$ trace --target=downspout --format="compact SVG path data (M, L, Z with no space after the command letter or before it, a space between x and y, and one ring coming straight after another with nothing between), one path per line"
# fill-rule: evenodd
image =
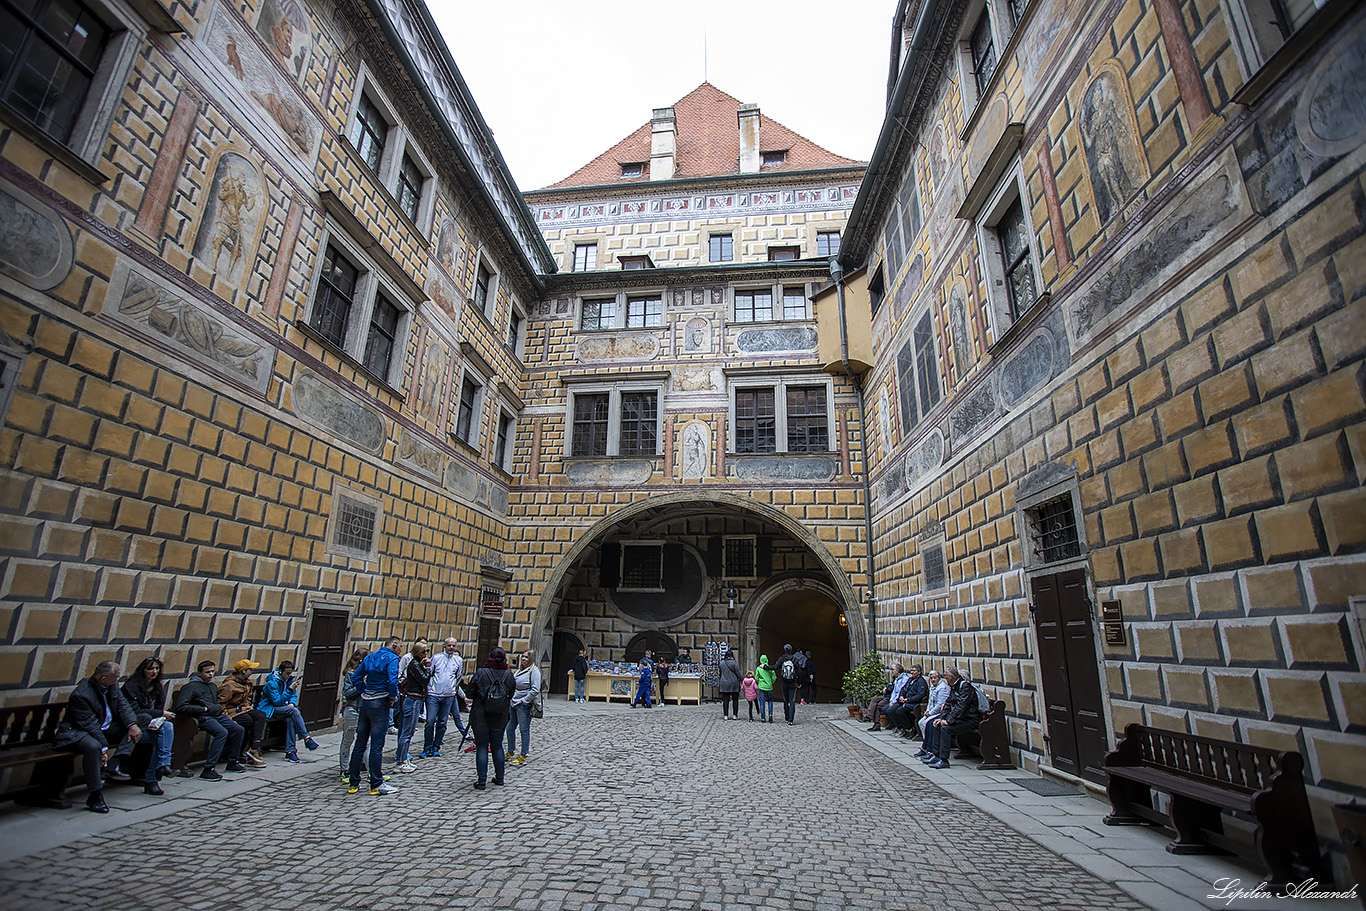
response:
M868 427L861 378L853 371L849 356L849 348L843 279L844 271L836 256L830 258L830 273L837 289L841 363L856 392L859 414L862 470L861 474L864 497L864 516L868 586L866 594L870 650L876 650L877 603L876 598L876 567L871 516L871 494L868 476Z

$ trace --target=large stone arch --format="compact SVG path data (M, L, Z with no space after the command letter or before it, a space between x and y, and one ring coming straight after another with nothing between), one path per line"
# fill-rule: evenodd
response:
M701 496L696 490L651 496L618 509L588 527L557 562L547 579L537 601L532 620L531 633L539 654L547 654L553 634L553 625L565 588L571 581L585 555L601 544L618 526L653 512L663 512L674 505L696 510L700 502L708 502L769 521L807 548L834 583L830 585L805 578L808 588L818 585L842 607L848 620L852 662L865 649L868 638L867 622L853 585L835 557L811 529L781 510L741 495L723 492L710 492ZM745 608L741 628L746 617L760 599L756 595ZM764 603L791 587L777 587L763 599ZM757 612L749 622L757 623Z

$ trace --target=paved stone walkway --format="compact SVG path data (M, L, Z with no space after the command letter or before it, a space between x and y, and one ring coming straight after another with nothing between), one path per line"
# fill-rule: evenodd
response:
M7 906L27 909L347 909L516 909L520 911L675 909L703 911L836 911L847 908L965 911L1013 909L1143 909L1145 904L947 791L860 737L829 708L802 708L798 726L723 721L714 706L633 710L620 706L558 705L533 724L532 762L509 769L507 786L475 792L472 755L460 753L422 762L417 773L392 777L402 790L390 797L349 796L337 773L335 737L301 767L276 762L252 780L212 785L195 780L173 780L166 798L145 798L137 788L109 788L114 813L102 818L83 811L13 811L0 817L0 881Z

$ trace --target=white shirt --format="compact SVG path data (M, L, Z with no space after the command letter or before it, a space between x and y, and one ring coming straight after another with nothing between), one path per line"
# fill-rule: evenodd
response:
M893 684L892 692L889 698L889 705L894 705L904 689L906 685L910 682L911 678L909 672L904 672L896 678Z
M935 717L940 713L950 693L951 689L947 681L941 678L939 683L932 689L927 709L925 713L925 717Z
M429 695L442 697L454 695L457 687L463 675L463 658L457 654L448 654L443 651L432 658L432 676L428 689Z

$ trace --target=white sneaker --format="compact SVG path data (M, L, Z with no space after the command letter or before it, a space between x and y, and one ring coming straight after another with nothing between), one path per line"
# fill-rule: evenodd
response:
M416 767L409 761L396 766L395 771L401 773L412 773L416 771Z
M391 785L387 783L381 783L378 788L372 789L368 793L375 796L394 794L398 790L397 786Z

